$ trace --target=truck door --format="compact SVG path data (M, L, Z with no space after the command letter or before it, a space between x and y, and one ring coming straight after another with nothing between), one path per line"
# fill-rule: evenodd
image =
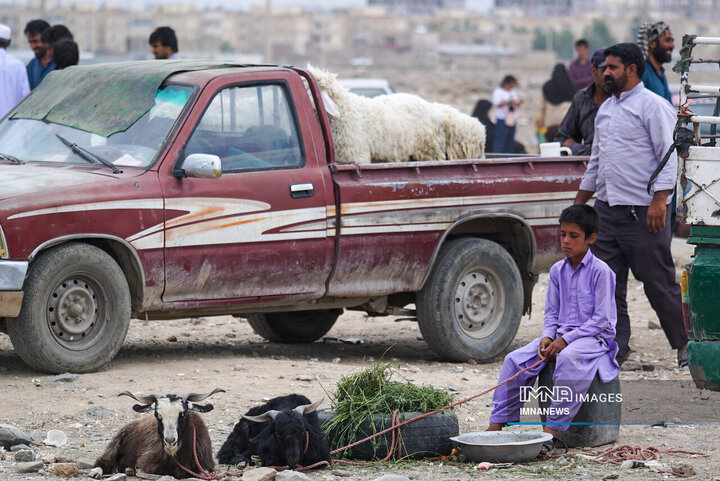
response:
M332 238L327 235L326 191L323 185L324 179L310 148L306 149L303 132L307 127L300 125L287 81L277 80L237 84L221 88L208 101L203 114L191 129L184 151L184 158L195 153L218 155L222 162L222 176L218 178L170 178L165 186L166 210L165 243L166 285L163 302L296 295L309 298L322 295L332 262Z

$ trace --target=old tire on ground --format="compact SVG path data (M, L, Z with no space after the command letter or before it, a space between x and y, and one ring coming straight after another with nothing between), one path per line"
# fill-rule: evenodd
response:
M115 260L99 248L81 243L68 243L50 249L42 254L32 263L24 285L24 297L20 315L16 318L8 320L8 331L15 351L29 366L42 371L53 373L73 372L80 373L98 370L110 362L122 346L130 323L131 309L130 294L126 278Z
M449 454L455 443L448 438L458 435L459 431L458 419L455 413L448 411L443 411L412 422L399 428L400 435L402 439L402 457L408 456L413 458L417 458ZM367 418L360 426L353 439L349 439L346 444L340 441L338 431L344 426L339 426L331 430L327 429L334 420L335 415L331 410L318 411L321 424L326 434L326 438L332 450L342 447L347 444L363 439L392 425L392 414L374 414L372 422ZM392 430L382 435L360 444L344 452L338 453L336 457L347 457L367 460L384 458L392 444ZM400 422L417 417L424 413L414 412L399 413Z
M323 310L256 314L248 317L248 322L254 331L264 338L272 342L291 344L310 343L324 336L333 326L344 310L341 309Z
M481 362L489 361L509 346L518 330L523 307L523 291L520 272L512 257L503 247L487 239L471 238L461 238L450 241L443 246L425 286L418 294L417 305L419 326L425 341L431 349L445 359L453 361L466 361L471 359Z

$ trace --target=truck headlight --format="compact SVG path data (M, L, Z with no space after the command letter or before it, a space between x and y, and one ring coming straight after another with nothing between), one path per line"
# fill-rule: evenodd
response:
M0 228L0 259L7 258L9 257L9 253L7 247L5 236L1 225Z

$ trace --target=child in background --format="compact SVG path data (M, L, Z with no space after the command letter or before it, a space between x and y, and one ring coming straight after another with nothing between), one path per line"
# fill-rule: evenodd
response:
M559 219L561 247L565 258L552 266L548 285L542 335L527 345L512 352L505 357L499 380L503 381L540 360L557 362L553 377L554 386L568 386L574 395L572 400L552 400L544 431L553 434L553 439L544 444L542 454L554 453L557 432L567 430L582 404L577 395L585 395L597 373L601 382L609 382L617 376L620 369L615 359L618 347L614 340L616 320L615 289L615 275L606 263L595 257L589 248L596 241L598 220L595 210L587 205L574 205L563 210ZM501 430L509 422L519 422L520 408L520 386L531 386L547 363L542 363L495 390L493 398L494 407L490 417L489 431Z

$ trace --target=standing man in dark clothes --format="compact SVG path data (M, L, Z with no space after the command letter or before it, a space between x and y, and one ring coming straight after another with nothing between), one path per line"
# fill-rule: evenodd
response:
M610 93L604 81L605 61L605 47L595 50L590 60L593 83L576 93L569 109L560 125L558 133L554 140L571 149L573 155L590 155L594 136L595 117L601 104L609 97Z
M637 38L637 42L641 49L646 60L645 69L642 79L645 87L671 102L672 94L669 89L668 82L662 64L671 61L674 44L674 39L668 25L663 22L658 22L654 23L645 23L639 29Z
M673 349L677 349L678 366L687 366L686 350L688 339L683 320L680 287L677 282L670 247L671 238L669 201L676 182L677 156L673 149L668 161L651 186L650 194L646 189L648 179L672 144L676 114L671 104L645 88L641 80L645 66L641 49L634 43L621 43L606 49L605 83L612 94L598 109L595 122L595 136L587 169L582 180L574 203L583 205L596 193L595 208L599 217L598 238L591 248L594 255L607 263L616 275L615 297L617 309L616 341L618 345L617 361L622 362L629 357L629 342L631 330L626 297L629 268L643 285L645 293Z
M591 76L591 63L588 58L589 50L588 42L584 39L580 39L575 42L575 49L578 57L572 61L568 67L568 73L570 78L574 85L576 90L584 88L590 85L593 80Z
M27 23L24 31L30 47L36 56L26 66L30 89L34 89L50 71L54 70L55 65L52 59L52 52L47 49L42 41L42 33L51 26L45 20L36 19Z

